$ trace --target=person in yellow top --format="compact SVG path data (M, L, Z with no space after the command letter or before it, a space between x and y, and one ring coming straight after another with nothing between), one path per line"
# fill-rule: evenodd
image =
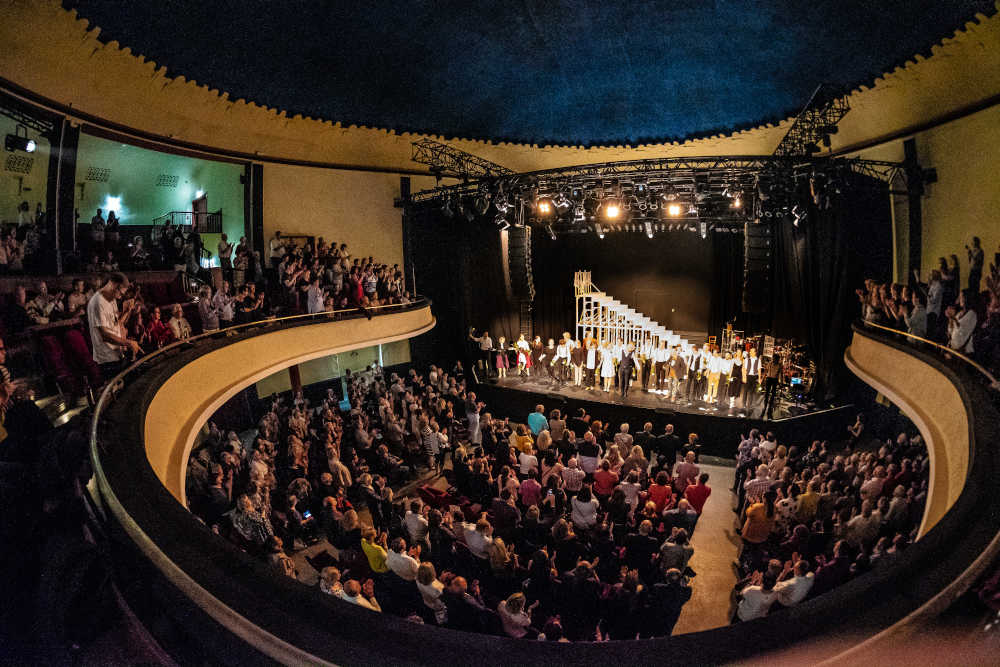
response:
M382 533L377 537L375 530L369 528L364 532L362 542L362 548L372 571L376 573L387 573L389 569L386 563L387 553L386 549L387 539L387 533Z
M774 490L769 490L764 495L764 501L752 504L746 511L746 519L741 534L744 542L752 545L761 544L767 540L775 524L775 505L777 494Z
M528 429L523 424L519 424L510 437L510 445L520 452L531 454L534 442L532 438L528 433Z
M808 483L807 491L798 496L797 520L801 523L805 524L809 526L815 517L818 509L818 503L820 498L819 487L819 481L813 480Z

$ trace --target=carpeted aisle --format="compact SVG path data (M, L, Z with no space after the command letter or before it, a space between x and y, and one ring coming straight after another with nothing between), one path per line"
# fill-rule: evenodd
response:
M732 511L734 497L730 490L733 484L735 468L701 463L701 471L710 474L709 485L714 490L707 502L692 539L694 553L688 565L698 574L692 581L692 597L684 607L673 634L701 631L729 624L731 609L731 594L736 578L732 563L737 557L740 538L735 533L735 516Z

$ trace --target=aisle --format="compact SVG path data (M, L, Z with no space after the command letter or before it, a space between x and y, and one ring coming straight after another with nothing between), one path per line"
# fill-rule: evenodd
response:
M731 608L731 594L736 578L732 563L737 557L740 538L734 532L733 495L730 490L733 484L735 469L731 467L701 464L701 471L710 474L709 485L713 490L700 519L692 540L694 552L689 564L697 574L693 581L692 599L684 606L673 634L701 631L729 624Z

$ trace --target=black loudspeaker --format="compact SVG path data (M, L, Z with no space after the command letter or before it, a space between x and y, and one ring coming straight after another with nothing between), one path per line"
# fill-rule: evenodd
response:
M767 313L771 299L771 283L773 271L773 256L774 246L773 229L771 223L746 223L744 237L745 244L744 253L743 313Z
M508 231L508 251L510 282L514 298L519 301L533 301L535 296L533 280L531 254L531 227L526 226L513 226Z

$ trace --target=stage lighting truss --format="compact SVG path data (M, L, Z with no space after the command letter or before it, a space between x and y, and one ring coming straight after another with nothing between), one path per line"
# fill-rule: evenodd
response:
M599 222L603 233L627 223L635 224L637 231L646 232L645 224L667 223L663 229L700 231L700 221L717 230L741 229L745 222L785 220L790 224L805 222L807 211L791 216L792 206L810 201L817 208L829 207L835 197L851 188L866 187L867 179L854 179L857 174L891 183L896 194L908 188L908 178L915 178L902 163L844 158L787 156L772 155L687 158L661 158L587 165L520 174L489 175L478 181L436 188L411 195L408 206L437 200L445 216L463 215L469 221L493 219L491 211L506 216L513 211L524 222L550 226L555 234L591 232Z

